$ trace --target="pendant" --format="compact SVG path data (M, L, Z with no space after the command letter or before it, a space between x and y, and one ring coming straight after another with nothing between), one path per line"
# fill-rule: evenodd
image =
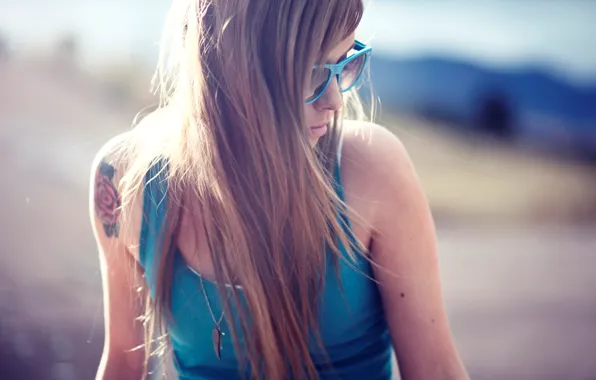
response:
M212 331L212 338L214 350L218 360L222 360L221 359L222 341L222 335L224 335L220 329L219 325L217 324L216 324Z

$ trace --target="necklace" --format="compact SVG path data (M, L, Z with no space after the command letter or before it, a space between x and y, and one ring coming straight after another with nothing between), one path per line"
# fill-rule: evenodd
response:
M201 287L206 303L208 309L212 319L214 323L214 327L212 330L212 339L214 350L218 360L221 360L221 351L223 348L222 336L226 335L221 330L220 326L224 316L224 312L223 309L219 319L216 319L215 315L211 307L205 288L202 275L199 276Z
M223 346L222 337L226 334L221 331L221 323L223 319L224 315L224 310L222 307L221 316L217 320L210 304L204 284L203 276L199 274L200 284L205 300L207 307L214 324L212 331L212 339L214 351L219 361L221 361L221 351L223 350ZM205 225L203 222L203 231L207 237L207 230ZM208 245L212 253L214 248L209 243L209 239L207 239ZM200 267L199 255L197 253L197 263ZM200 203L201 212L204 204Z

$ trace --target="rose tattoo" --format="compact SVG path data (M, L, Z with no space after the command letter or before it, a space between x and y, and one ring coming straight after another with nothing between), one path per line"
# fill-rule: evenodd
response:
M96 215L102 223L107 237L118 237L119 231L119 226L120 208L121 204L118 192L113 182L115 171L113 166L102 161L95 177L95 194L94 198Z

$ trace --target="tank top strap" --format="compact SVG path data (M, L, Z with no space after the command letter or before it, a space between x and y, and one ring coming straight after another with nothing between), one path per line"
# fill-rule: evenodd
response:
M149 169L146 174L144 179L143 198L143 213L140 238L139 251L139 261L145 272L145 278L152 292L154 291L153 280L157 256L161 253L162 241L164 229L167 225L167 206L168 202L167 185L167 163L163 160L157 160Z

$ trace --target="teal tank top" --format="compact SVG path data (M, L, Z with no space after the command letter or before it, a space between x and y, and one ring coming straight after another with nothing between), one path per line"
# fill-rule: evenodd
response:
M319 330L326 353L322 352L314 341L309 352L321 379L387 380L392 378L392 346L377 285L374 281L370 263L361 257L354 263L338 260L341 287L328 251L327 258L329 263L319 311ZM229 380L250 379L250 367L240 374L240 363L234 350L230 331L224 318L220 326L223 333L221 359L217 359L212 339L214 323L201 288L200 275L190 268L177 250L174 258L171 291L171 303L172 321L168 323L169 337L172 346L175 366L181 380L205 380L210 379ZM141 264L150 290L154 295L154 286L151 282L160 234L164 227L168 194L164 163L160 162L150 168L145 178L142 225L139 251ZM205 279L203 283L211 307L216 318L221 315L222 307L216 284ZM337 194L343 201L344 195L339 166L335 164L334 183ZM349 221L345 215L341 216L349 227ZM345 248L340 246L342 254L347 257ZM348 234L353 239L349 229Z

